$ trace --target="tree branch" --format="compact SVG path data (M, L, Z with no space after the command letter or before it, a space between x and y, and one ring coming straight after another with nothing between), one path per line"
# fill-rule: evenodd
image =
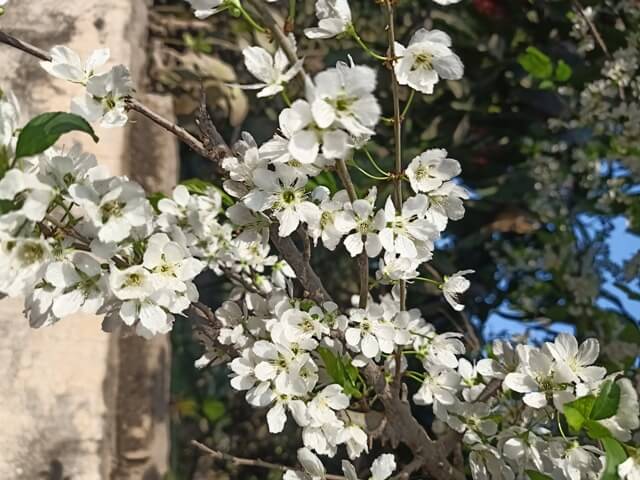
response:
M274 39L282 49L292 65L296 63L298 59L295 48L285 33L284 28L280 26L268 5L264 0L245 0L261 17L263 21L267 26ZM301 74L303 78L307 75L302 69Z
M304 473L304 471L299 469L269 462L258 459L250 459L238 457L222 452L214 450L195 440L191 440L191 444L209 456L215 459L232 463L238 466L243 466L256 467L285 472L289 470ZM345 477L338 475L327 474L323 477L328 480L345 480Z
M49 53L28 43L18 39L0 30L0 43L8 45L31 55L44 61L51 61L51 57Z
M329 301L333 300L326 290L321 280L290 237L280 237L278 234L278 223L270 224L270 239L280 254L294 271L298 279L309 297L320 304Z

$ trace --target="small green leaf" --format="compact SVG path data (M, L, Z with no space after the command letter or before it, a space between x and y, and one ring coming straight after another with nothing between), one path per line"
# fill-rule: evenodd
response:
M320 347L318 351L325 365L327 372L334 381L343 387L344 392L358 399L362 398L362 394L357 385L357 369L349 363L345 363L342 359L336 356L328 349L324 347Z
M601 420L614 416L617 412L620 401L620 394L621 396L620 387L614 382L609 380L603 384L597 397L592 409L590 418L593 420Z
M546 80L551 78L553 73L553 66L552 62L548 56L535 47L531 46L527 48L525 53L521 54L518 58L519 64L530 74L537 79Z
M555 73L555 79L559 82L564 82L568 81L571 77L573 72L571 67L567 63L562 60L559 60L556 66Z
M619 478L618 473L618 466L627 459L627 455L623 446L618 441L613 438L605 438L601 440L606 456L606 465L604 473L600 478L602 480L616 480Z
M168 198L163 193L159 192L155 192L148 195L147 196L148 201L149 201L154 209L157 213L161 213L160 212L158 208L159 201L165 198Z
M16 159L41 153L56 143L56 142L63 134L74 131L78 131L86 133L91 136L94 141L98 142L99 140L91 126L86 120L79 116L74 114L61 112L50 112L38 116L29 121L26 126L22 129L18 137L15 156Z
M202 409L203 413L207 419L211 422L215 422L224 416L226 412L225 404L222 401L214 399L206 399L202 405Z
M585 422L590 419L593 406L596 400L594 396L589 395L565 404L563 408L563 412L570 428L575 432L579 432L582 428Z
M585 424L585 429L589 437L595 440L611 437L611 432L605 427L598 423L594 420L588 420Z
M341 372L338 362L338 358L326 347L319 347L318 352L322 359L328 374L335 382L340 384L344 381L343 372Z
M527 475L528 475L531 480L552 480L552 477L550 477L546 475L536 471L530 470L526 470Z
M184 186L185 186L190 193L198 195L206 195L208 189L213 189L219 192L222 198L223 205L230 206L234 204L233 199L225 192L215 185L199 178L190 178L179 183Z
M209 182L205 181L199 178L193 178L182 181L180 184L186 187L189 192L193 194L203 195L206 194L207 189L214 186Z
M573 432L579 432L582 428L586 420L586 418L582 415L580 411L572 407L565 405L563 412L569 426Z

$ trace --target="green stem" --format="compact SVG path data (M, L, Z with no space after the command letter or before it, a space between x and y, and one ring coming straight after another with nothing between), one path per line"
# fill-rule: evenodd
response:
M296 1L298 0L289 0L289 6L287 23L290 27L292 30L295 25L296 13Z
M368 54L375 59L386 62L388 59L387 57L379 54L372 50L364 41L359 35L356 30L354 25L352 24L348 27L347 31L356 41L361 48Z
M230 4L236 7L239 11L241 15L247 22L251 26L256 30L261 33L265 33L266 29L257 23L240 3L238 0L228 0Z
M292 104L292 103L287 93L286 94L286 89L284 89L281 91L281 95L286 105L290 107Z
M354 167L364 175L371 179L378 181L384 181L388 179L389 178L388 176L384 177L379 177L371 174L366 171L359 166L355 161L356 160L352 160L350 166Z
M404 118L408 112L411 106L415 96L415 90L411 88L410 95L401 114L401 118L404 119Z
M389 172L385 172L377 163L371 154L366 148L367 147L363 147L362 151L363 150L369 161L377 171L386 177L390 176L389 175Z
M417 277L416 280L418 280L430 283L435 285L438 286L439 289L442 284L442 283L438 281L424 277Z

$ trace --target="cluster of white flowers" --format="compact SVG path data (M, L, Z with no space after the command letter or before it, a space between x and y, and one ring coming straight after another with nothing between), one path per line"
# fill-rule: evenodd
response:
M447 391L438 398L434 393L434 411L438 419L463 435L463 441L469 448L471 469L474 479L506 479L525 478L527 472L544 472L552 478L576 480L581 479L600 478L606 465L605 452L593 443L585 443L577 431L568 432L575 427L575 411L579 409L590 437L599 439L611 437L623 442L631 439L632 433L640 427L638 395L630 380L617 374L607 375L605 368L594 365L599 355L599 343L591 338L579 345L572 335L560 333L554 342L547 342L540 348L522 344L515 346L507 342L494 341L491 358L483 359L473 365L464 359L459 360L457 375L439 383L438 387ZM611 410L590 420L591 411L605 393L613 384L616 389L618 402L612 401ZM478 399L490 381L503 382L500 391L490 398ZM620 477L636 478L622 472L632 470L635 460L631 459L620 467ZM581 409L580 405L589 405L588 409Z
M412 403L432 408L437 422L459 433L468 449L473 479L524 479L528 471L545 472L557 479L596 478L605 467L604 452L585 438L613 438L625 443L640 426L637 395L628 379L594 365L599 355L599 343L592 339L580 344L566 333L541 347L495 342L490 356L473 363L463 357L465 350L462 334L438 331L418 310L403 307L404 282L428 281L437 284L453 310L465 308L458 297L470 288L467 269L440 280L426 278L420 273L449 222L462 219L468 192L456 179L462 168L444 149L432 148L413 158L404 171L387 175L382 181L407 181L413 192L395 203L372 186L361 199L342 177L355 151L366 148L383 113L376 97L376 69L347 60L306 79L301 97L289 101L288 83L303 70L303 62L253 45L243 51L246 69L260 82L244 87L258 89L260 98L282 93L288 105L278 114L279 130L261 146L246 132L221 161L224 193L208 183L186 183L152 205L141 186L125 177L111 175L77 145L67 151L51 148L38 155L15 158L20 109L10 92L0 96L0 157L9 167L0 180L0 263L4 268L0 293L26 297L26 310L33 326L49 325L76 312L105 314L104 328L126 324L145 337L170 331L177 315L199 307L195 278L206 269L227 277L235 286L228 299L215 312L216 332L196 366L227 363L231 370L230 386L244 393L248 404L265 409L269 432L281 433L290 416L301 430L304 447L297 452L302 469L286 471L285 480L323 479L327 471L317 455L335 457L343 447L352 461L369 451L371 439L361 401L372 393L361 371L365 367L379 368L386 378L418 383ZM361 308L342 307L332 302L296 295L294 270L270 250L270 235L297 236L309 250L312 245L374 260L380 295L360 300ZM94 71L108 61L108 50L95 51L86 62L66 47L55 47L43 68L56 77L85 86L85 95L74 100L71 109L91 122L110 127L126 124L126 105L133 90L127 69L119 65L100 75ZM395 58L383 58L394 67L396 81L423 94L432 94L440 79L461 79L464 69L445 32L419 29L406 46L395 44ZM308 38L321 39L355 31L348 0L317 0L318 26L305 31ZM188 0L198 17L203 18L228 8L243 9L240 0ZM385 480L397 469L393 454L383 454L371 464L369 480ZM345 189L337 191L310 182L315 176L340 170ZM633 457L620 466L620 475L637 479L640 467ZM359 478L352 463L343 461L343 474L350 480ZM620 81L627 66L617 66L615 78ZM613 407L605 405L610 397L619 399ZM433 0L442 6L459 0ZM588 402L597 414L578 406ZM567 438L562 425L572 426ZM574 409L583 417L579 426Z
M85 118L91 122L96 122L105 127L121 127L127 122L124 99L131 94L133 90L129 71L124 65L118 65L103 73L99 74L95 71L106 64L110 56L110 51L106 49L95 50L84 63L77 53L65 46L56 46L50 50L51 61L44 61L40 64L48 73L58 78L83 85L86 89L83 95L73 99L71 103L71 111Z

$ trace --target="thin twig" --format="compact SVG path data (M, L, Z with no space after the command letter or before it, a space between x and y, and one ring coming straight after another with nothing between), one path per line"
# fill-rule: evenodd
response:
M261 17L263 21L268 27L271 34L275 40L282 49L292 65L296 63L298 59L294 46L287 36L284 30L284 26L281 27L278 23L267 3L262 0L247 0L247 2ZM300 74L304 77L306 75L303 69Z
M28 43L18 39L0 30L0 43L6 44L15 48L38 58L44 61L51 61L52 59L51 55L47 52Z
M147 107L134 98L129 97L126 101L128 109L139 113L149 119L162 128L173 134L195 152L208 159L209 153L202 142L195 137L185 129L164 118Z
M191 444L209 456L217 460L229 462L239 466L243 466L256 467L285 472L289 470L297 472L304 472L303 470L257 459L250 459L238 457L222 452L214 450L195 440L191 440ZM324 478L328 480L345 480L345 477L339 475L325 474Z
M388 21L387 31L388 35L388 56L389 60L388 65L391 76L391 83L394 113L393 117L394 143L394 176L393 180L394 190L394 202L397 214L401 214L403 197L402 190L402 176L403 172L402 155L402 124L403 118L400 105L400 99L399 84L395 73L394 64L396 60L395 44L396 40L395 35L395 3L391 0L386 0L386 5ZM402 383L402 348L397 345L395 353L395 367L394 384L396 396L399 394ZM400 311L406 310L406 281L402 280L399 284L399 295Z
M579 0L573 0L574 5L576 9L585 21L601 49L609 59L613 58L599 31L594 23L585 12L584 8Z

